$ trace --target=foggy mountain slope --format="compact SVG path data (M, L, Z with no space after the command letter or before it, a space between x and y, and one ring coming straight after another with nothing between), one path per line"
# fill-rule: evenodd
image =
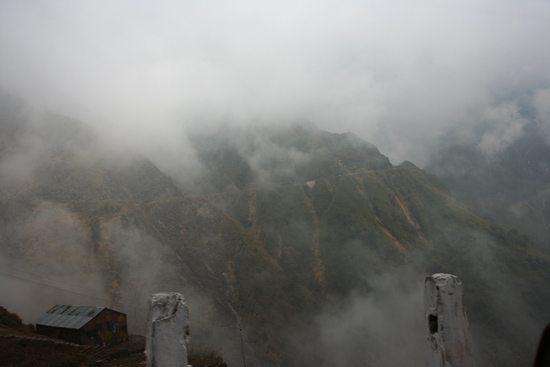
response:
M228 189L208 196L212 202L254 234L287 274L309 288L338 299L344 299L355 293L366 294L378 288L369 281L393 266L402 267L412 266L422 273L446 271L457 274L471 287L466 301L472 323L479 332L478 339L484 356L477 356L502 365L531 358L526 350L534 350L538 331L550 316L544 306L550 295L545 290L545 282L550 280L547 268L549 257L537 250L528 238L482 218L464 204L450 196L447 189L440 179L421 170L409 161L395 167L388 165L352 165L348 163L363 159L351 143L344 143L351 135L322 133L325 138L320 142L318 131L310 128L309 133L293 126L287 133L299 138L278 143L276 134L261 137L263 142L270 142L269 150L283 152L300 147L309 147L295 166L320 159L335 168L322 178L323 171L314 171L316 175L303 175L308 169L298 169L285 180L272 179L262 184L254 180L254 157L261 155L262 146L248 151L229 139L224 139L223 149L232 151L232 159L249 172L244 176L225 177L219 187L254 187L247 190ZM271 172L281 172L289 163L282 159L271 162ZM510 322L508 315L522 313L521 322ZM384 161L385 157L370 150L376 161ZM218 171L214 168L207 178L211 181ZM209 158L220 153L212 148ZM527 334L517 340L518 330ZM340 157L356 157L345 162ZM516 345L506 349L502 345ZM519 305L527 306L522 312Z
M241 189L246 187L278 185L311 180L367 170L387 168L392 167L389 159L380 153L376 147L360 139L352 133L334 134L320 130L310 122L298 122L286 127L254 127L246 128L222 127L215 133L191 134L191 142L195 148L199 159L206 168L203 176L196 178L200 190L207 193L215 193L235 187Z
M149 200L180 196L180 191L174 185L169 177L164 174L150 161L140 156L111 156L101 151L103 147L99 145L98 138L92 128L81 122L59 115L46 113L36 118L40 121L34 124L25 120L16 124L17 128L11 128L9 116L0 122L0 134L10 137L0 144L2 163L0 168L4 174L0 186L8 192L11 199L26 199L37 197L43 200L51 200L61 202L99 200Z
M446 139L453 141L445 145L426 168L442 178L455 196L483 214L507 226L512 227L532 236L547 247L550 242L550 148L536 123L531 123L522 128L522 136L512 141L501 150L488 157L479 147L480 141L465 142L458 139L454 140L452 131Z
M281 336L271 331L271 325L295 314L295 299L311 302L309 292L295 288L292 298L286 297L286 290L293 287L282 271L238 225L203 200L175 198L171 201L149 202L143 206L115 200L65 204L34 200L35 204L26 211L17 208L2 206L2 233L11 232L7 241L3 241L2 256L13 260L13 270L31 272L47 284L61 285L62 289L67 289L66 283L79 285L75 292L91 295L96 298L75 297L79 302L104 304L128 312L133 322L131 326L134 332L144 333L146 301L150 294L162 291L178 291L188 296L194 315L194 338L204 342L213 343L204 337L212 333L221 340L215 343L217 348L229 348L228 358L233 361L239 354L231 355L235 340L225 334L234 332L240 323L248 330L248 336L259 350L274 349L280 351L271 357L276 361L281 358ZM52 295L44 288L40 300L31 294L23 299L33 299L32 309L35 315L67 297L63 294ZM256 359L251 355L249 359L252 364Z
M307 124L273 130L226 131L223 135L195 137L196 154L206 163L201 176L195 177L196 188L183 185L185 197L175 183L148 159L130 155L119 157L97 151L92 138L85 147L77 143L81 134L75 121L69 135L59 140L60 132L39 134L40 154L33 156L24 140L15 142L14 149L2 157L3 172L10 172L8 162L16 155L34 157L32 170L15 178L3 176L0 209L2 270L73 291L73 295L13 282L2 283L2 294L11 294L8 307L29 318L59 302L102 303L129 311L137 331L143 325L145 301L150 293L170 290L184 293L191 304L193 338L219 346L227 360L239 363L238 327L243 326L247 364L256 365L333 364L337 354L341 363L398 363L412 358L423 366L424 333L422 324L421 285L424 275L443 271L457 274L465 282L468 312L481 350L478 359L505 366L528 361L543 323L547 318L549 257L534 249L530 241L480 217L449 195L439 180L408 162L396 167L373 146L350 134L330 134ZM375 343L408 346L392 353ZM377 325L376 320L386 320L391 327ZM220 169L230 162L233 169Z
M228 361L241 357L233 334L241 324L247 332L244 336L250 364L258 363L255 352L272 363L281 364L284 357L282 335L281 323L299 312L310 310L316 298L305 287L296 287L253 237L237 223L203 199L182 196L169 177L164 174L149 160L138 157L117 161L117 157L108 157L91 149L81 152L70 138L62 140L62 144L52 142L58 135L53 130L41 137L42 148L34 169L14 184L8 179L2 181L3 193L0 203L0 223L2 270L67 290L78 303L99 303L129 312L133 320L132 329L144 333L146 299L152 293L163 291L178 291L187 295L195 315L194 340L211 344L215 341L218 348L225 348ZM67 298L66 293L44 289L37 291L31 286L19 287L20 305L15 297L1 302L13 302L34 317ZM9 282L2 286L2 295L14 292L13 285ZM24 139L16 144L18 154L24 154L25 147ZM2 161L8 161L14 156L7 154Z

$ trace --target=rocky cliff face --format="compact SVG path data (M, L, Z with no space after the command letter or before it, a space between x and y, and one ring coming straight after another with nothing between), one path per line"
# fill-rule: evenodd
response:
M72 297L80 302L106 302L110 306L128 311L137 331L145 322L145 302L151 293L170 291L184 294L190 305L192 339L219 345L226 360L241 363L242 353L235 334L242 327L247 365L323 364L330 360L323 351L331 351L319 326L328 309L337 316L352 312L355 305L399 304L392 289L407 289L412 303L423 290L409 291L410 286L387 287L387 283L407 283L410 273L422 280L426 274L442 271L458 274L469 289L466 304L485 358L498 365L526 360L536 345L537 323L547 319L549 257L534 248L526 238L482 218L448 194L441 181L408 162L394 168L376 148L351 134L331 134L303 124L286 130L232 131L210 136L195 136L193 141L204 168L201 175L194 177L194 186L176 183L146 158L128 155L123 158L97 152L93 137L84 139L87 145L75 143L82 135L75 121L62 119L69 134L57 141L60 133L42 134L40 153L27 173L1 178L0 217L3 269L56 286L57 292L50 298ZM505 315L519 311L523 299L528 301L533 313L519 318L535 341L531 347L529 337L519 339L517 329ZM1 150L3 169L10 168L19 153L28 151L16 140ZM37 294L31 289L18 297L43 311L50 296ZM361 363L384 362L384 357L371 350L361 356ZM410 269L406 277L394 276L395 269ZM420 325L418 348L422 348L423 331ZM306 355L313 349L318 359L310 360ZM365 330L371 333L370 321L365 321ZM392 326L406 328L407 321ZM394 332L386 344L393 345ZM337 337L330 342L340 348ZM26 127L16 134L29 134ZM376 341L372 334L364 339Z

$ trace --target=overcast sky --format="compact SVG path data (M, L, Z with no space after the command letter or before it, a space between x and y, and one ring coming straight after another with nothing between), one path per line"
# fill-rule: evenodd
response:
M395 163L408 158L421 165L425 162L430 144L451 127L460 125L467 129L484 119L496 125L494 133L483 140L483 149L498 149L500 140L518 137L526 120L521 114L521 104L526 103L534 109L536 118L550 120L550 2L541 0L466 0L462 1L428 0L344 1L340 0L292 1L21 1L1 0L0 5L0 87L30 99L35 105L78 118L105 129L114 140L136 145L155 144L176 145L186 129L222 122L239 123L277 123L306 119L331 132L352 131L378 146Z

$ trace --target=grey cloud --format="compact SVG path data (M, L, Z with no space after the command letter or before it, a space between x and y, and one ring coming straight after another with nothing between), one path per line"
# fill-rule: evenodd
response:
M533 98L532 103L536 110L539 127L540 132L545 136L548 143L550 144L550 88L543 89L537 90Z
M513 103L503 103L493 108L489 108L483 115L483 119L489 127L487 131L483 134L477 147L489 158L501 152L516 140L525 134L524 127L528 124L529 120L522 116L517 105Z
M186 148L185 131L197 124L262 122L274 124L299 118L311 120L321 128L336 132L355 131L363 138L376 144L395 161L410 159L422 165L429 153L429 142L443 134L449 127L480 116L504 94L524 93L549 87L550 75L547 67L550 57L546 42L550 33L550 5L536 1L492 1L482 4L471 1L449 4L426 0L412 3L404 1L379 2L333 1L311 2L241 2L199 3L168 1L162 4L123 2L2 2L0 28L0 84L31 99L35 104L91 122L117 143L153 151L163 148L172 160L190 153Z
M20 310L25 322L31 322L39 315L60 301L70 303L88 303L98 299L107 299L105 279L98 267L88 245L89 239L88 233L78 220L75 215L62 206L44 201L24 220L0 221L3 245L0 254L0 271L16 276L3 279L0 289L3 295L10 295L2 300L5 306ZM19 247L16 251L11 247L15 244Z
M389 366L401 365L414 366L421 366L425 364L424 351L423 282L425 275L407 268L398 269L392 268L383 273L369 276L369 280L372 290L368 296L354 293L338 307L328 308L322 311L309 326L303 328L302 333L312 333L306 336L299 334L293 338L300 355L305 361L297 360L297 364L311 364L343 366L353 364Z

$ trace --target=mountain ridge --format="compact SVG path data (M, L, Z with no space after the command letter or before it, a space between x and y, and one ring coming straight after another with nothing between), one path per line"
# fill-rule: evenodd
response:
M438 178L407 162L395 167L375 147L351 134L333 134L302 125L292 128L241 135L242 131L190 138L205 169L194 180L195 188L176 182L144 157L126 158L122 164L114 157L74 154L75 144L64 141L64 149L44 149L39 166L16 186L3 183L0 203L1 255L15 259L6 267L31 268L46 279L66 279L67 271L75 272L74 280L104 295L111 305L129 309L138 320L144 312L130 308L128 304L144 305L149 293L169 288L189 296L198 339L223 345L225 360L237 362L242 356L233 334L243 327L246 359L252 365L274 365L315 364L319 357L329 363L331 351L345 343L357 347L346 356L346 362L367 364L393 357L371 348L364 354L358 340L372 340L373 327L363 321L347 330L339 330L339 341L327 346L322 320L332 320L356 301L375 306L380 297L399 304L400 294L389 292L385 284L403 284L408 301L417 299L416 281L431 273L445 271L459 275L466 286L468 312L479 336L479 359L506 366L528 360L539 322L550 317L545 307L550 298L547 290L549 257L520 234L482 218L452 196ZM392 345L415 335L406 352L421 359L423 347L422 325L407 319L415 327L403 330L401 325L393 324L404 336L385 332L378 337ZM295 347L305 341L297 337L311 331L306 338L318 356L301 355ZM531 305L509 326L505 314L520 312L524 299ZM423 315L421 305L415 300L404 313ZM10 158L11 150L0 149L2 162ZM523 321L522 338L512 331ZM382 308L370 311L388 317ZM411 357L394 352L393 359ZM360 335L353 341L346 339L347 335ZM334 307L337 313L325 313ZM228 161L231 168L223 170Z

